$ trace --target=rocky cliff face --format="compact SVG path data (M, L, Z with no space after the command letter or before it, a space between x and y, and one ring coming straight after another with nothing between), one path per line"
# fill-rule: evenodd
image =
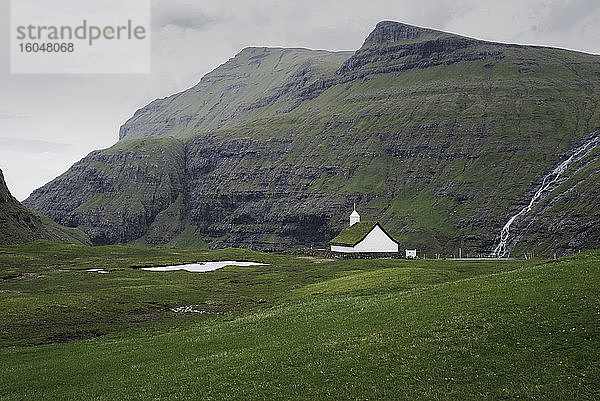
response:
M528 194L532 197L521 208L510 226L507 238L508 247L514 256L521 256L525 254L547 254L548 249L559 250L557 254L572 254L584 249L596 249L600 247L600 239L598 235L598 227L600 227L600 212L597 201L600 185L600 131L594 131L584 137L579 146L565 153L559 164L533 186L536 192Z
M421 41L429 39L435 39L446 35L445 33L436 30L408 25L392 21L383 21L378 23L373 31L369 34L359 52L367 48L376 47L387 44L399 44L403 42L416 41Z
M506 220L528 201L542 177L580 143L584 135L600 125L597 102L600 97L600 57L562 50L490 43L397 23L381 22L354 55L293 49L248 48L201 80L197 87L165 99L157 100L136 113L121 129L121 141L111 149L94 152L54 181L33 193L25 203L72 227L80 227L97 243L129 243L153 245L238 246L256 249L280 249L295 246L324 245L344 227L354 201L364 219L377 220L407 248L421 248L426 255L441 253L485 254L490 253ZM593 222L599 212L597 183L589 180L582 190L555 198L561 200L580 192L579 207L557 200L540 210L533 225L523 228L519 244L537 247L538 254L568 253L581 248L600 247L598 227Z
M405 71L417 68L422 69L438 66L446 66L460 62L488 60L490 67L505 56L505 50L513 48L524 48L520 46L486 42L433 30L405 25L389 21L385 21L378 24L373 32L368 36L363 45L352 57L345 61L338 71L344 81L357 79L369 75Z
M9 190L5 183L2 171L0 169L0 245L25 243L39 239L45 239L60 242L83 244L89 244L90 242L86 235L78 230L62 227L52 221L46 217L32 211L23 206L11 195Z
M173 138L160 138L152 140L141 140L134 143L122 143L108 150L92 152L84 159L73 166L68 173L59 177L35 192L25 202L38 210L44 210L58 223L72 227L78 227L89 235L95 245L122 243L144 236L151 228L158 215L175 202L183 191L185 183L185 162L184 145ZM176 229L173 235L179 234Z

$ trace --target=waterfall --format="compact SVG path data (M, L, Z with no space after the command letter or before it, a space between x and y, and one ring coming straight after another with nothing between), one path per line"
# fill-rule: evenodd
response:
M566 172L570 165L584 158L596 148L600 143L600 138L597 131L592 134L597 136L595 136L573 151L570 157L559 164L548 174L544 177L541 185L537 190L526 207L510 218L501 230L499 243L495 248L491 256L495 258L505 257L509 250L507 246L509 239L511 225L520 217L525 215L530 212L533 208L542 198L543 193L548 191L553 184L557 183L561 176Z

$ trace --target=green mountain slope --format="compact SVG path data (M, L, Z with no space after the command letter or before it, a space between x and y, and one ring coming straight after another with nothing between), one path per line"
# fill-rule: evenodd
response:
M310 98L313 90L322 86L324 77L332 75L353 53L347 52L332 52L303 49L261 48L245 48L233 58L202 78L196 86L175 95L162 99L158 99L136 112L134 116L121 127L120 139L132 139L156 135L170 135L178 137L188 137L203 132L239 124L249 120L284 113L294 108L305 99Z
M100 214L86 213L71 201L73 194L84 203L97 196L115 203L133 173L139 174L135 182L153 180L126 157L103 185L91 190L85 181L95 160L120 151L120 147L94 153L58 179L33 193L26 204L69 226L92 227L97 219L110 222L101 230L86 229L95 243L125 243L136 240L150 244L176 244L184 231L186 240L215 247L238 246L256 249L278 249L301 245L324 246L343 229L354 202L364 220L379 221L403 248L421 248L425 256L437 253L489 254L499 240L500 230L509 218L526 205L546 174L578 148L600 125L600 56L549 48L492 43L393 22L381 22L353 56L306 50L247 49L206 77L197 87L154 103L141 110L121 128L122 145L137 147L135 137L170 135L183 140L183 187L174 184L164 190L183 195L176 211L167 211L178 224L159 240L147 241L144 237L158 209L165 210L177 197L157 208L150 197L142 202L144 210L153 209L140 224L104 209ZM523 246L517 252L534 250L548 256L569 254L581 249L600 247L598 185L583 185L581 173L564 184L586 188L576 202L589 206L577 212L564 202L554 202L554 212L535 213L535 223L514 232ZM554 223L558 212L575 229L564 231ZM313 60L307 76L298 79L297 71L306 60ZM135 225L127 235L115 234L113 226ZM273 69L279 53L286 68ZM246 107L258 98L267 99L254 108ZM161 159L148 158L148 163L161 165ZM128 209L132 208L129 197L121 200ZM277 95L264 97L259 92L272 93L274 87ZM256 63L257 51L264 61Z
M600 276L600 254L594 253L489 275L432 285L408 291L386 290L385 284L394 274L388 269L361 272L344 278L344 282L326 281L332 295L313 296L227 321L213 320L175 331L138 332L64 344L24 348L3 348L0 352L5 368L0 374L0 395L14 398L67 400L76 398L113 400L130 399L198 399L233 400L275 399L313 400L318 399L504 400L509 399L596 400L600 394L598 303ZM353 290L369 289L362 293L346 293L349 283ZM373 280L379 280L381 285L373 294Z
M84 244L90 244L89 238L82 232L76 229L60 226L46 216L28 209L21 204L11 195L9 190L5 183L2 171L0 169L0 244L17 244L29 242L38 239L46 239L61 242Z

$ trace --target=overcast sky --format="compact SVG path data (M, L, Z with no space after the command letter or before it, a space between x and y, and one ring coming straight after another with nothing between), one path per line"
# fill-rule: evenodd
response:
M493 41L554 46L600 54L600 1L596 0L421 0L309 0L303 1L269 0L236 1L232 0L152 0L152 73L143 75L26 75L10 74L9 43L10 21L10 0L0 0L0 167L14 196L22 201L34 190L65 171L92 150L109 147L118 140L118 129L135 111L157 97L164 97L192 86L205 74L226 61L246 46L302 47L332 50L357 50L378 21L391 20L458 33L467 36Z

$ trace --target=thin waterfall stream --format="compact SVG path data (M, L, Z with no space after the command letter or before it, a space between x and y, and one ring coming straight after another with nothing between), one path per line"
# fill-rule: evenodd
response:
M543 199L542 195L551 188L554 184L558 182L562 175L566 172L570 165L582 159L592 152L600 143L600 136L597 131L591 134L595 136L573 151L569 158L563 161L559 164L548 174L544 177L541 185L530 200L529 204L509 219L503 227L500 234L500 239L491 256L495 258L500 258L504 257L509 253L508 244L510 237L510 232L511 226L516 220L530 212L537 203Z

